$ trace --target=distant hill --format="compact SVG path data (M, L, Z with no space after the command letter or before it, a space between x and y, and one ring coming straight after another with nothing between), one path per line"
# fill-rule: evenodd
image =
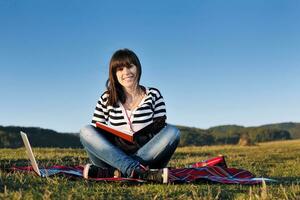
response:
M242 131L254 129L263 129L284 130L289 132L291 136L292 139L296 139L300 138L300 123L290 122L283 122L285 123L280 123L268 124L259 126L247 127L235 125L225 125L212 127L207 130L210 132L215 132L213 131L222 132L228 132L229 130L234 131Z
M237 144L240 138L246 136L254 142L260 142L278 140L295 139L300 138L300 123L287 122L289 123L286 123L269 124L255 127L247 127L235 125L225 125L213 127L206 129L182 126L177 126L181 132L180 146L188 146L192 145L196 146L222 144ZM0 126L0 148L13 148L22 147L23 145L20 135L21 130L27 133L30 141L33 147L41 147L82 148L78 135L78 133L60 133L50 129L45 129L37 127L2 126Z
M7 126L0 126L0 148L14 148L23 147L23 143L20 134L21 130L27 133L30 142L33 147L52 147L69 148L67 147L76 148L80 148L82 147L79 139L78 134L66 133L59 133L53 130L36 127L29 127Z
M244 126L232 125L220 125L222 126L217 126L209 128L208 131L215 131L222 132L226 132L230 129L231 130L240 130L245 128Z
M250 138L252 142L260 142L278 140L295 139L300 138L300 123L287 122L289 123L283 123L271 124L253 127L247 127L236 125L225 125L212 127L208 129L204 129L194 128L182 126L178 126L181 131L181 137L180 146L196 145L194 146L203 145L228 144L237 144L241 137L246 137Z
M283 130L286 130L290 132L293 139L297 139L300 138L300 123L286 122L288 123L284 123L270 124L261 126L259 127L266 128L275 128Z

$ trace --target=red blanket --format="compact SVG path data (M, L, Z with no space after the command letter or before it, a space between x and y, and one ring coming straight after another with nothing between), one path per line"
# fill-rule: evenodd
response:
M265 178L257 178L250 172L246 170L242 169L232 168L228 168L223 155L204 161L193 164L188 167L184 168L169 168L169 183L183 183L200 182L207 181L226 184L261 184L263 181L268 182L272 182L276 181L271 179ZM70 167L64 166L60 166L56 165L56 166L49 167L41 169L40 170L42 177L46 177L61 174L78 177L82 177L83 166L74 166ZM93 178L89 180L98 181L118 181L141 182L146 182L145 180L129 178ZM30 165L26 167L12 167L11 169L14 171L34 171Z

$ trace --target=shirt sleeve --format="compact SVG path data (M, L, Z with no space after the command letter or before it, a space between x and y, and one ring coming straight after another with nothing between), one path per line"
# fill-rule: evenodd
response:
M166 107L163 97L160 92L159 90L155 89L154 92L155 96L154 94L154 112L153 119L155 119L161 117L166 117Z
M101 122L99 123L107 124L108 115L107 104L108 96L107 92L106 92L102 94L97 103L96 106L93 116L91 124L94 126L96 126L96 122Z

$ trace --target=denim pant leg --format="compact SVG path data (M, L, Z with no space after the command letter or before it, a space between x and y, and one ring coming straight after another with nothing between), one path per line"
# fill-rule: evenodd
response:
M86 151L90 160L92 164L102 168L111 168L113 167L109 165L102 160L101 160L94 155L86 149Z
M157 134L147 143L142 147L135 153L134 158L138 160L143 164L148 166L151 168L162 168L166 167L168 163L176 149L180 139L180 132L175 126L167 124L161 131Z
M100 130L91 125L87 125L80 130L80 138L81 142L88 153L89 156L92 155L90 158L92 160L97 164L95 157L101 161L111 166L120 170L125 176L130 176L132 172L139 164L139 162L126 154L121 149L109 142Z

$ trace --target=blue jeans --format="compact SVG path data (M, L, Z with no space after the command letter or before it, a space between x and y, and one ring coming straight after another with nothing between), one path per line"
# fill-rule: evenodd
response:
M97 166L106 168L113 167L120 170L122 174L129 177L136 168L141 164L149 166L151 168L161 168L166 167L171 157L176 149L180 139L180 132L175 126L167 124L166 126L149 141L136 152L131 155L126 154L122 149L108 141L101 131L101 130L91 125L87 125L80 130L80 139L92 163Z

